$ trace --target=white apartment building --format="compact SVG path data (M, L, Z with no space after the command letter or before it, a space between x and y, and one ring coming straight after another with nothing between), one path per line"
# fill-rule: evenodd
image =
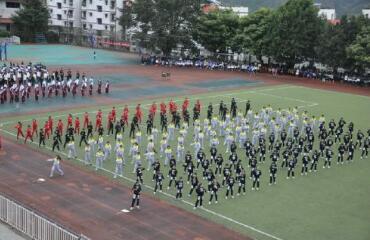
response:
M363 16L369 19L370 19L370 8L368 9L362 9L362 12Z
M335 9L319 9L318 15L323 18L329 21L335 20L336 18L336 13Z
M19 0L0 0L0 30L5 30L9 31L11 30L11 26L13 22L11 19L11 18L15 13L16 11L20 9L21 5Z
M77 28L81 26L81 1L79 0L46 0L46 4L49 10L50 17L49 20L49 26L62 27Z
M247 16L249 12L249 8L247 7L227 7L221 6L218 8L226 10L230 10L237 14L239 17L243 17Z

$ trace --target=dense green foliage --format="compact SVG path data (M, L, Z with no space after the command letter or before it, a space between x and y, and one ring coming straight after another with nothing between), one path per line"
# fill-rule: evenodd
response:
M335 8L338 16L347 15L359 15L362 9L370 7L370 4L368 0L350 0L352 1L346 0L321 0L314 2L319 2L323 8ZM244 6L249 7L249 12L253 12L263 7L273 8L277 8L287 2L287 0L222 0L221 2L227 6Z
M341 67L351 71L363 72L367 65L363 50L366 50L366 43L359 43L366 41L366 32L359 36L361 29L369 25L369 20L361 16L342 17L339 24L333 25L318 16L318 9L314 4L314 0L289 0L283 5L275 10L262 8L244 17L240 17L235 13L229 10L217 10L206 13L200 13L197 9L200 3L194 0L187 4L183 1L157 0L137 0L121 20L121 24L125 29L134 25L138 26L134 38L138 40L140 46L148 49L157 50L168 57L174 49L181 47L187 49L192 47L193 40L200 44L212 53L219 56L231 51L235 53L246 53L254 55L260 62L264 56L290 68L296 64L306 61L313 63L318 61L336 70Z
M29 42L33 42L36 34L45 34L48 29L48 25L49 13L48 9L41 0L26 0L22 2L22 8L17 11L16 15L12 17L12 19L16 28L16 34L20 36L23 41Z

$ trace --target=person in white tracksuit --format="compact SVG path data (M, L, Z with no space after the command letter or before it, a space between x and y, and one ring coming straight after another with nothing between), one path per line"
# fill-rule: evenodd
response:
M55 172L58 172L60 176L64 176L64 174L63 170L62 170L60 165L61 157L58 155L54 158L46 160L49 162L53 162L53 163L49 177L51 178L53 177Z

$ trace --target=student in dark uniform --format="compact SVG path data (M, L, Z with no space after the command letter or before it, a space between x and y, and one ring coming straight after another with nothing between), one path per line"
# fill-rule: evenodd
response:
M259 181L261 174L262 176L262 172L257 168L256 167L253 171L252 176L253 174L253 179L252 177L253 181L252 190L259 190L260 184L260 179Z
M188 172L187 171L187 168L190 163L191 161L192 163L192 156L190 152L191 151L187 151L184 158L185 158L184 161L183 168L184 166L184 173Z
M156 173L155 182L154 193L155 195L158 188L159 188L159 191L162 192L162 187L164 178L163 174L159 171Z
M207 111L207 118L210 122L213 114L213 107L211 103L209 103Z
M148 135L152 134L153 122L152 115L149 115L149 116L146 122L147 124L147 131L146 129L147 135Z
M342 128L339 126L338 126L335 131L335 138L334 142L336 143L337 141L341 142L341 136L343 132L343 128Z
M269 146L268 151L271 152L269 151L273 150L275 140L275 136L274 132L271 132L270 136L269 134Z
M189 184L190 181L193 175L194 171L194 165L192 161L191 161L187 164L186 168L187 176L187 183Z
M219 154L216 159L215 162L216 164L215 175L219 174L220 177L221 175L222 167L223 163L223 159L222 154Z
M260 154L259 162L265 162L266 154L266 146L264 140L259 146L259 156Z
M368 158L368 152L369 152L368 150L370 146L370 137L367 137L364 141L362 149L361 158L362 159L363 159L365 155L365 158Z
M311 159L310 158L308 154L306 153L304 153L304 156L302 158L302 164L301 175L307 175L308 168L307 166Z
M225 184L227 180L227 179L231 174L231 170L228 164L226 164L223 170L223 177L222 186L225 186Z
M253 157L251 161L251 166L250 164L251 170L250 175L250 179L254 178L253 177L254 170L257 168L257 161L255 157Z
M138 167L136 169L136 181L141 183L142 184L143 184L143 180L142 175L143 177L143 172L145 169L140 165L142 164L138 164Z
M114 136L115 134L115 141L117 139L117 135L119 132L120 134L122 130L121 123L118 121L117 121L114 127L115 131Z
M246 193L246 174L244 169L243 168L239 175L237 179L238 183L238 191L237 196L239 196L241 192L242 189L243 191L243 195L247 194Z
M235 171L236 167L236 164L238 160L238 156L237 156L236 152L234 152L229 156L229 160L230 168L231 168L233 167Z
M295 158L291 159L288 163L288 172L287 179L291 178L290 177L291 175L294 180L295 176L295 170L296 162L297 162Z
M159 160L157 160L152 164L153 172L152 181L155 181L157 172L161 171L160 170L160 165L161 167Z
M84 128L83 127L80 133L80 139L79 146L81 147L82 142L84 142L86 146L88 144L86 136L86 132Z
M132 190L132 201L131 205L130 210L133 210L135 205L135 201L136 203L136 208L140 209L139 203L140 205L140 195L141 189L141 185L138 181L133 185Z
M287 137L287 133L286 133L285 129L283 129L280 135L281 141L283 146L285 146L285 142Z
M211 169L207 169L206 174L206 179L208 183L208 191L211 191L211 187L212 183L215 178L215 176L212 170Z
M195 189L196 189L199 183L199 181L196 173L194 173L193 175L192 173L191 180L191 188L189 193L188 196L192 196L191 195L194 190Z
M44 147L45 145L45 135L43 130L41 127L39 134L39 147L41 147L41 144L42 142Z
M176 179L178 171L177 172L176 166L172 166L169 171L169 180L170 178L169 184L167 188L168 189L170 189L172 184L172 182L176 183Z
M68 132L68 130L65 134L65 139L63 147L65 149L66 146L69 141L71 141L71 137Z
M92 134L93 136L93 126L91 121L90 121L87 126L87 134L86 138L89 138Z
M103 136L104 134L104 129L101 125L98 129L98 136Z
M334 119L331 119L329 123L329 127L330 131L329 129L329 135L333 136L334 134L334 130L336 126L336 122L335 124Z
M210 156L211 154L210 163L212 166L213 162L216 162L217 150L216 146L212 145L210 149Z
M194 208L195 210L198 206L202 207L203 201L203 197L206 191L203 187L201 183L196 187L197 198Z
M331 161L333 154L332 150L330 148L326 148L325 155L325 160L323 168L326 168L326 165L329 169L331 166Z
M182 197L182 192L184 185L184 183L182 177L181 177L175 182L176 188L176 199L181 199Z
M348 164L351 160L352 163L354 156L355 146L352 141L351 139L348 145L348 153L347 162Z
M203 163L202 161L203 174L202 172L203 176L203 179L206 179L207 175L207 172L209 168L210 163L208 159L204 159Z
M54 134L53 138L53 142L52 149L53 153L56 147L57 148L59 152L60 150L59 144L59 140L56 134L55 136Z
M326 142L323 138L320 142L319 147L322 158L324 156L324 152L326 147Z
M343 164L344 158L345 149L345 145L342 143L341 143L338 148L338 153L337 164L341 163L342 164Z
M363 140L365 136L362 132L361 130L358 130L357 134L357 138L355 146L357 148L358 145L361 150Z
M314 151L312 155L312 157L310 171L311 173L313 169L315 173L317 171L317 167L320 156L320 155L319 151L315 150Z
M269 169L270 175L270 180L269 185L276 184L276 178L277 170L277 166L276 162L272 162Z
M284 151L282 155L282 159L283 159L282 161L281 168L287 167L288 165L288 160L291 154L291 152L287 149L285 150Z
M217 195L219 188L220 190L220 184L216 181L218 180L214 179L211 186L210 196L209 203L210 205L212 202L214 196L215 200L216 205L218 202L218 195Z
M200 149L197 154L197 162L196 169L198 169L200 165L201 165L205 158L205 154L202 149Z
M135 137L135 132L136 124L132 121L130 126L130 130L129 137L132 138L130 137Z

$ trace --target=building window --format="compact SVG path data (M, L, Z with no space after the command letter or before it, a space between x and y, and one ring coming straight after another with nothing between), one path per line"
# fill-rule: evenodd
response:
M114 32L114 26L110 26L110 31L113 32Z
M71 22L73 21L69 22L69 27L72 28L73 28L73 22Z
M67 14L67 11L65 9L63 12L65 13L63 14Z
M82 2L82 6L85 7L86 7L86 0L83 0Z
M114 22L115 20L115 14L111 14L111 22Z
M91 18L93 14L91 13L93 12L89 12L89 15Z
M92 24L89 24L89 28L92 29Z
M63 3L66 4L66 0L63 0Z
M67 27L68 26L67 21L64 21L64 26Z
M108 30L108 26L106 24L105 26L105 30Z
M61 9L62 5L59 1L57 4L57 8L60 9Z
M105 4L107 7L108 3L108 0L105 0Z
M106 18L108 18L108 14L106 12L105 17Z
M102 19L101 18L97 18L97 22L98 24L102 24Z
M73 0L69 0L69 6L73 6Z
M18 2L6 2L6 8L20 8L20 3Z
M51 14L53 13L53 9L50 8L49 11L50 15Z
M82 16L81 17L82 19L86 19L86 11L82 11Z
M89 3L92 4L92 0L89 0Z
M115 1L111 1L110 6L111 9L114 9L115 7Z
M97 5L99 6L97 6L97 11L100 12L102 12L102 6Z
M82 25L84 30L88 29L87 28L86 24L84 24Z
M62 15L61 14L57 14L57 18L58 20L62 20Z
M73 10L68 10L68 18L73 18Z

